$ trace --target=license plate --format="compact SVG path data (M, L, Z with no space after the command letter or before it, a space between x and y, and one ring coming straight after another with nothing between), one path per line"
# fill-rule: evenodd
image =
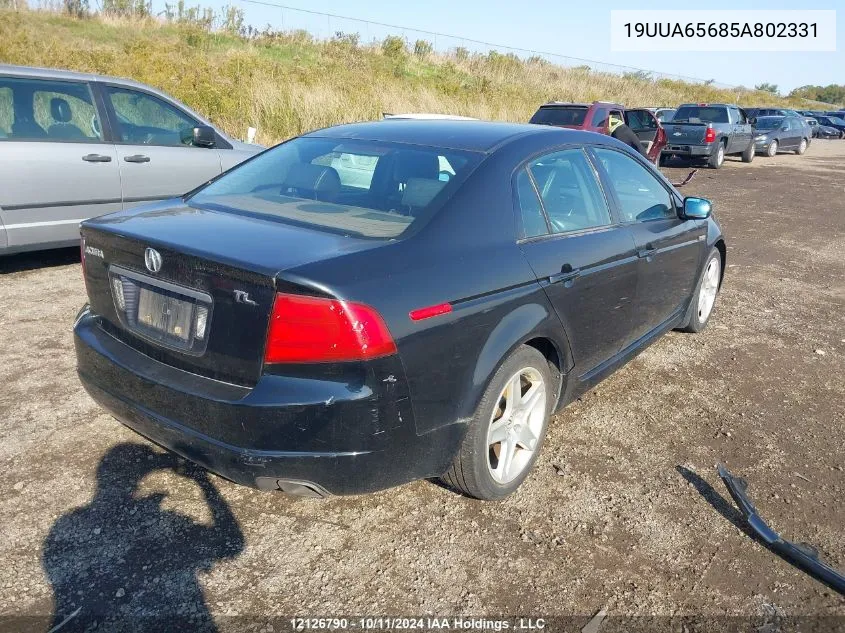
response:
M142 286L140 290L138 305L137 322L141 325L152 330L178 339L183 342L187 342L191 334L191 326L193 322L194 308L194 303L152 290Z

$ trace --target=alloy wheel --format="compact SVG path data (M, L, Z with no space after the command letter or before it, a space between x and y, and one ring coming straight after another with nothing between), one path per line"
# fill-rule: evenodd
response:
M720 268L720 261L718 257L713 257L709 262L705 270L702 281L698 301L698 312L699 322L703 323L707 321L714 305L719 286Z
M546 385L540 372L532 367L525 367L512 375L501 392L489 424L487 438L488 452L487 463L490 474L497 483L505 484L517 478L529 465L539 443L544 423L547 393Z

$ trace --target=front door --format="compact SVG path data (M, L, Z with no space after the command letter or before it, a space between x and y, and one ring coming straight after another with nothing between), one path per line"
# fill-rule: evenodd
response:
M617 354L628 335L630 312L636 290L638 264L631 235L626 229L613 223L607 202L600 187L592 164L583 149L567 149L544 156L531 162L517 174L515 182L522 226L521 248L564 326L570 345L577 374L582 376Z
M632 309L630 334L627 343L631 344L668 321L677 317L686 306L696 284L696 275L703 252L706 236L706 223L680 219L673 196L664 184L649 168L627 154L616 150L598 147L593 149L618 209L621 222L631 232L636 250L639 270L636 302Z
M107 107L111 109L115 130L117 153L122 185L124 208L151 201L179 196L186 193L221 173L221 162L217 149L193 146L193 128L200 124L185 112L149 93L122 87L107 85L103 88Z
M79 240L79 223L88 218L119 210L121 206L120 178L114 145L103 142L100 120L88 83L9 77L0 77L0 224L5 230L5 247L11 251L71 245Z
M662 127L653 113L647 110L638 109L636 110L626 110L624 115L626 123L639 138L644 152L651 161L656 161L660 154L662 148L666 143L666 137Z

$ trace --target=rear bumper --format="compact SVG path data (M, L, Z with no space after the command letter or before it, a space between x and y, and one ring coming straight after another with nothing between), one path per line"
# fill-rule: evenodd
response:
M662 149L661 153L666 154L689 157L709 157L713 150L713 144L707 145L696 145L674 144L670 142Z
M364 364L351 364L327 377L325 372L306 367L292 368L283 375L264 374L252 389L213 380L159 363L109 335L98 324L98 317L83 311L75 324L74 333L79 378L89 394L123 424L161 446L234 482L254 487L307 494L359 494L386 488L416 479L439 475L447 469L466 428L455 424L418 437L400 360L395 356Z

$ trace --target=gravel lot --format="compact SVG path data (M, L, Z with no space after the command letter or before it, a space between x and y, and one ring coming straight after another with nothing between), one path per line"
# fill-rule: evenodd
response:
M515 495L501 503L480 503L424 481L368 496L312 501L250 490L176 462L116 422L92 402L77 381L70 324L85 298L75 250L4 258L0 268L0 630L46 630L83 607L61 630L76 630L90 613L126 615L139 628L151 628L154 613L193 618L193 625L224 630L290 630L283 620L267 625L268 617L344 615L437 615L579 616L555 624L556 630L577 630L604 606L610 616L700 616L758 618L827 616L821 628L845 627L845 600L767 551L743 531L714 468L720 460L749 481L752 498L768 521L786 537L812 543L832 566L845 569L845 187L845 141L815 141L805 156L757 157L750 166L730 158L721 171L702 169L683 192L711 197L729 243L725 285L708 330L699 335L670 334L554 419L535 472ZM677 181L689 171L679 167L665 170ZM125 630L125 621L100 630ZM610 617L600 630L615 628Z

